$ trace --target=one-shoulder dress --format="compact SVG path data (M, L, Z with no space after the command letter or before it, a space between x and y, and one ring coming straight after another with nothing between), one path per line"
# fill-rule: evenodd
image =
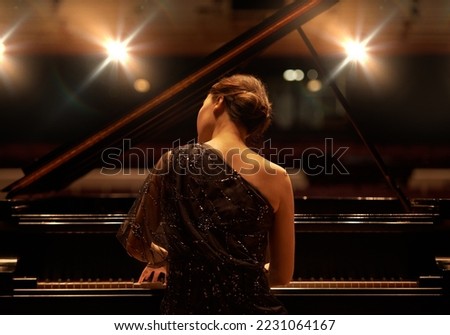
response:
M219 152L205 144L193 143L173 149L163 158L164 162L149 174L130 212L129 218L117 235L125 247L130 236L139 243L131 243L141 254L140 259L156 265L168 264L167 288L161 305L162 314L285 314L286 310L280 301L271 293L264 267L267 255L268 233L274 221L273 208L261 193L225 162Z

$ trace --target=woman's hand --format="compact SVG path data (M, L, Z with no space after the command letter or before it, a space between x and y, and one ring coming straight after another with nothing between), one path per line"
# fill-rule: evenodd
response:
M157 268L153 267L147 265L143 270L138 281L139 285L140 284L145 281L156 282L160 282L165 283L167 274L167 271L166 266L156 267Z

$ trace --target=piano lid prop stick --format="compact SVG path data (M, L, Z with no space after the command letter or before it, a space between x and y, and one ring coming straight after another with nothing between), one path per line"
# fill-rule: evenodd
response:
M352 116L351 107L347 100L338 87L334 80L328 74L321 62L318 54L311 42L302 28L300 26L297 30L311 53L313 57L319 72L326 78L329 78L329 84L334 93L344 109L345 109L347 118L364 144L369 150L383 176L389 186L397 195L402 205L406 212L411 212L411 204L394 179L389 173L376 147L365 138Z

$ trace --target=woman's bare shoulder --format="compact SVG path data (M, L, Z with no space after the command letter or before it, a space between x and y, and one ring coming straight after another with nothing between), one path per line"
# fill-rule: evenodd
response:
M274 177L274 179L285 179L286 176L288 176L287 171L281 166L261 156L260 155L262 163L261 165L263 169L266 174Z

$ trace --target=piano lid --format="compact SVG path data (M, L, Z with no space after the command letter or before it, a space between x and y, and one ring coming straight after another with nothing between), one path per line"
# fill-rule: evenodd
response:
M102 149L118 146L124 137L138 143L140 138L162 124L172 116L181 111L185 105L202 98L212 84L221 76L234 70L246 60L263 50L271 44L332 6L338 0L308 0L306 1L296 1L282 8L262 22L225 45L206 58L204 64L195 69L188 75L155 97L124 116L75 145L65 148L60 148L39 160L23 177L4 188L8 198L60 190L92 169L100 161Z

